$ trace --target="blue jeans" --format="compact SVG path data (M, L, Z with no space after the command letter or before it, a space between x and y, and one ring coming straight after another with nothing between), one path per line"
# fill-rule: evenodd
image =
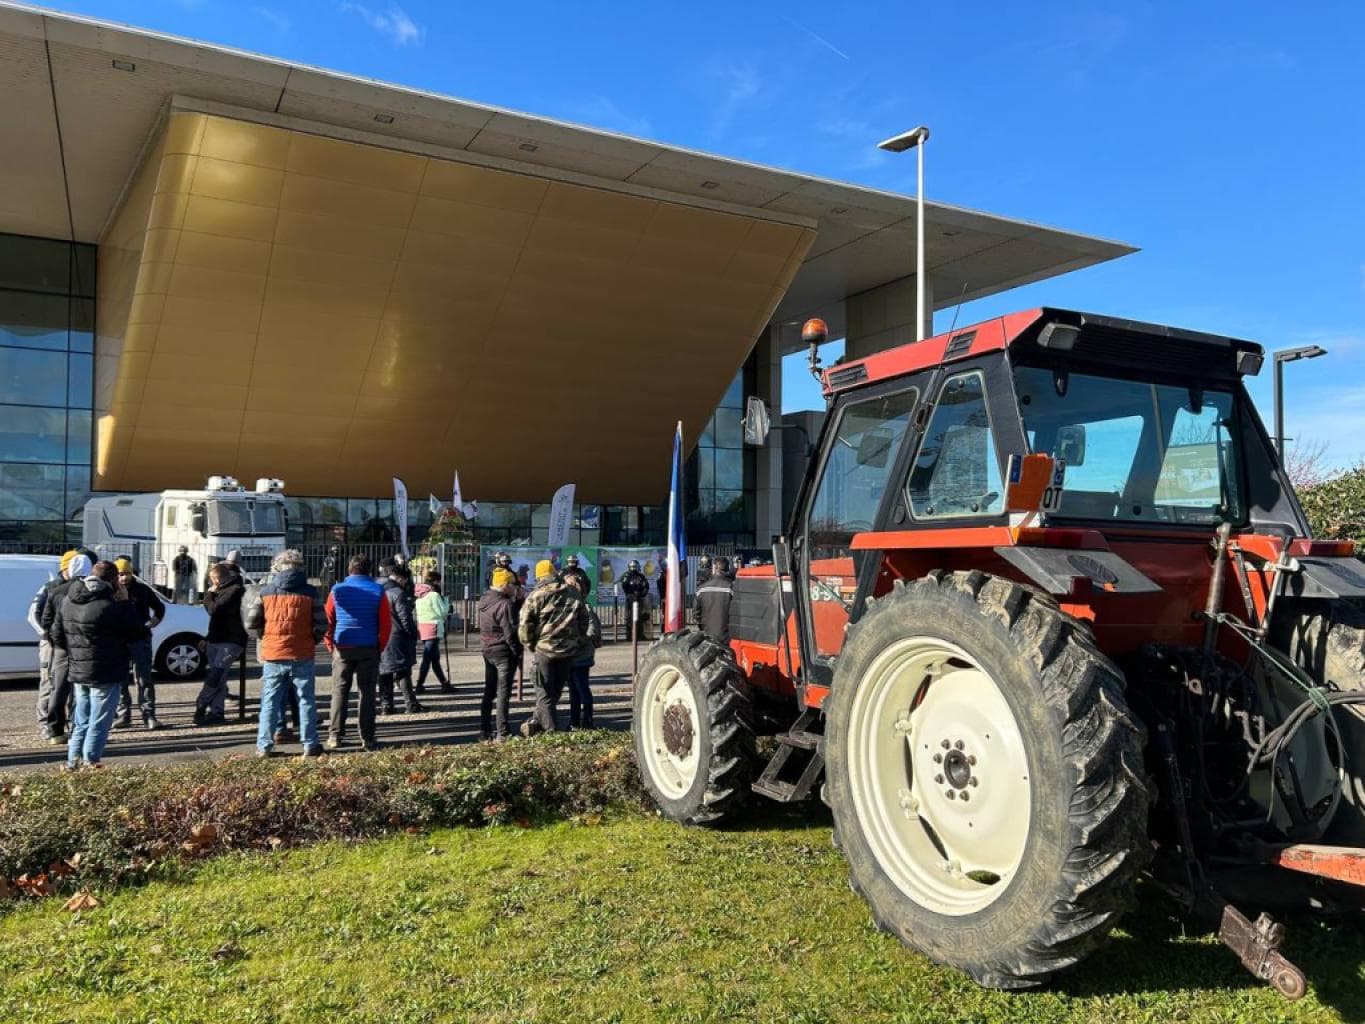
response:
M71 734L68 745L67 764L73 768L80 763L97 764L101 761L117 709L120 691L119 683L101 686L77 684L75 688L75 708Z
M287 690L292 689L298 697L300 737L303 748L307 751L320 746L315 697L315 665L312 659L265 661L262 668L262 690L257 742L257 750L265 752L273 749L275 733L282 723L284 702Z

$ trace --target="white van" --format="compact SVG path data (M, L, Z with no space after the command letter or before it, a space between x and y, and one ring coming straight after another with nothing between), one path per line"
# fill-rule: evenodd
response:
M57 556L0 555L0 678L38 678L38 638L27 619L29 607L38 589L59 574L60 560ZM199 644L206 638L209 617L201 606L171 604L167 601L165 618L153 631L154 668L161 676L173 680L190 679L200 674L205 663Z

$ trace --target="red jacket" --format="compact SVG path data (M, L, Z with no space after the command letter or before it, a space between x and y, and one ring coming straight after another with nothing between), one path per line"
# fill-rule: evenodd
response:
M327 626L323 605L301 569L290 569L278 574L271 582L258 588L251 588L242 603L242 618L247 630L259 640L258 656L261 661L310 661L314 658L317 642L323 639Z

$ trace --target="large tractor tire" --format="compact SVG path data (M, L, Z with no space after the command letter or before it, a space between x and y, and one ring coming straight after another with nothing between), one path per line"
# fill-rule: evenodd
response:
M686 824L718 824L731 817L748 798L757 763L746 683L729 649L694 628L664 636L650 647L638 669L632 729L636 756L645 788L665 817Z
M1284 601L1276 611L1271 635L1275 646L1287 653L1320 684L1331 684L1341 690L1365 690L1365 608L1344 601ZM1365 846L1365 718L1360 707L1343 707L1334 713L1344 748L1342 798L1320 841L1327 844Z
M835 672L826 731L827 795L854 889L868 901L876 924L937 961L959 968L986 987L1031 988L1094 951L1133 901L1135 880L1151 856L1148 827L1150 791L1143 767L1144 728L1125 704L1122 676L1075 620L1021 586L985 573L933 573L879 598L850 630Z

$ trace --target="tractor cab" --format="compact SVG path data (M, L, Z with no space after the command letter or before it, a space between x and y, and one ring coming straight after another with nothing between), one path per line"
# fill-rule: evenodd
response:
M1253 922L1232 901L1275 897L1298 906L1365 905L1365 575L1352 543L1315 541L1242 381L1263 363L1261 346L1237 339L1051 308L1007 316L819 370L829 409L786 535L774 547L772 565L741 570L734 583L728 646L690 628L661 638L639 664L633 727L643 783L665 815L691 825L732 819L750 792L788 803L819 795L829 805L853 885L884 930L991 987L1035 986L1100 946L1146 874L1231 947L1250 971L1293 999L1305 992L1305 976L1278 951L1284 929L1264 912ZM770 757L757 758L755 735L777 740ZM823 325L807 324L814 366Z

